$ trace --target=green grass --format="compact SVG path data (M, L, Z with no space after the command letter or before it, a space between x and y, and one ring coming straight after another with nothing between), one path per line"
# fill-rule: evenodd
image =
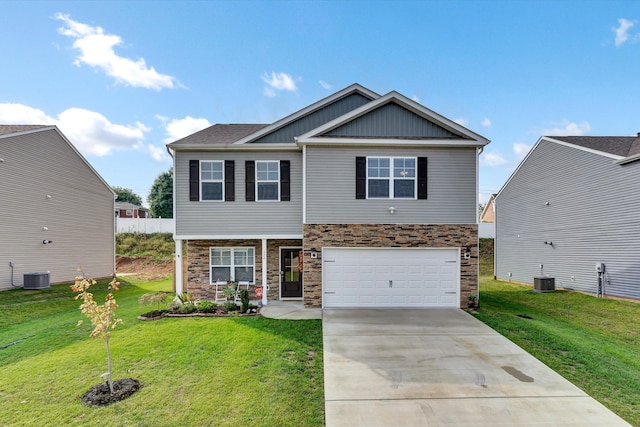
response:
M171 233L155 233L151 234L139 233L116 233L116 254L120 256L137 257L150 257L158 261L172 261L175 249L175 243Z
M552 293L534 293L532 287L492 280L488 277L482 277L480 285L481 307L476 317L523 348L633 425L640 426L640 304L632 302L601 299L575 292L559 291ZM533 319L521 318L519 314L528 316Z
M75 326L82 317L68 285L57 285L48 290L36 291L14 290L0 293L0 424L8 426L44 425L171 426L184 425L251 426L323 426L324 412L321 320L296 321L278 320L256 317L202 318L167 318L152 322L141 322L135 318L150 307L141 307L137 301L141 294L171 289L170 279L145 283L121 279L121 290L115 294L119 307L116 314L126 322L114 330L110 339L114 380L131 377L142 381L142 389L126 400L103 408L86 407L78 397L100 381L100 374L106 371L106 352L103 340L89 338L90 323L86 318L83 325ZM106 293L106 282L100 282L93 294L100 303Z

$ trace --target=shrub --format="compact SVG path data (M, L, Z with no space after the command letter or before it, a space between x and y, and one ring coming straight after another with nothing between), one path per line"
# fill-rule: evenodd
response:
M249 309L250 302L248 290L244 289L240 291L240 298L242 307L241 312L246 313Z
M238 306L232 301L226 301L223 305L224 310L228 313L238 312Z
M167 297L168 299L168 294L164 292L158 292L153 294L144 294L138 299L139 303L143 305L148 304L156 304L156 311L160 311L160 304L166 303Z
M214 312L217 308L217 303L209 301L198 301L196 304L197 311L204 313L210 313Z

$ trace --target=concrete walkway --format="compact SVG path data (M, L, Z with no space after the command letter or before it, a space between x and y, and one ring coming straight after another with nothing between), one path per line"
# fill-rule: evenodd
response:
M268 301L268 304L260 309L260 313L263 317L279 319L299 320L308 319L322 319L322 309L305 309L302 301L288 301L276 300L274 301Z
M488 426L630 426L626 422L532 356L467 313L458 309L323 309L325 400L326 427L349 426Z

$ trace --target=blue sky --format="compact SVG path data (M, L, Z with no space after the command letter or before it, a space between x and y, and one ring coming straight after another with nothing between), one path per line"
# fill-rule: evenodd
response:
M480 196L482 202L499 189L540 135L634 135L640 131L640 1L240 1L3 1L0 23L0 124L56 124L109 184L131 188L145 199L155 178L172 165L164 144L216 123L270 123L355 82L383 95L394 89L493 141L481 155Z

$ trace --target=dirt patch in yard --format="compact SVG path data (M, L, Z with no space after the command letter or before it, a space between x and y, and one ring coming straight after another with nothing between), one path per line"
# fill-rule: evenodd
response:
M116 256L116 270L117 274L135 274L149 280L153 280L160 279L173 274L173 262L171 261L154 260L150 257L138 257Z

